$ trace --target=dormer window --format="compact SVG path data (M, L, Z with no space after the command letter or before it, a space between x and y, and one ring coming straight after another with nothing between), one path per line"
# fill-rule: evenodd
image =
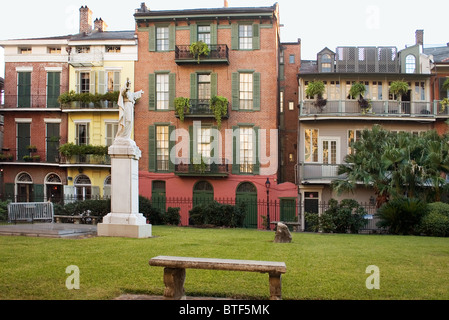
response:
M331 56L328 54L323 54L321 60L321 72L325 73L329 73L332 72Z
M83 53L90 53L90 47L88 46L78 46L80 47L76 47L76 53L82 54Z
M48 49L48 53L51 54L61 54L61 48L53 47L49 47Z
M32 52L32 51L31 47L22 47L24 48L19 48L19 54L31 54Z
M411 74L415 73L416 69L416 59L414 55L408 55L406 58L406 72L407 74Z
M119 46L106 46L106 53L120 53L121 51L121 47Z

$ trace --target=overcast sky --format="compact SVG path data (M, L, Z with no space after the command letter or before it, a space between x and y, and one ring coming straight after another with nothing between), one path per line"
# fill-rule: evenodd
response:
M297 41L300 37L302 44L302 59L316 59L316 53L325 47L334 50L338 46L395 46L400 50L415 43L415 30L424 29L424 42L426 47L446 45L449 41L448 22L449 0L438 0L426 2L399 0L378 0L374 1L356 0L343 0L339 1L327 0L279 0L281 22L284 26L281 30L281 41L286 42ZM76 34L79 27L79 8L86 4L93 12L93 20L101 17L108 25L110 30L134 30L134 11L145 0L46 0L2 0L0 7L0 40L17 39ZM146 3L150 10L162 10L223 7L225 0L177 0L151 1L147 0ZM247 7L272 6L277 0L228 0L229 7ZM0 76L4 76L4 65L3 52L0 47Z

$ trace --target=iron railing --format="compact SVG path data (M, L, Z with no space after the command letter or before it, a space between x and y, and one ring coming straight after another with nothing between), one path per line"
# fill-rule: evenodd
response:
M1 109L33 109L37 108L54 109L59 109L62 107L58 101L58 96L49 96L45 94L30 94L28 95L4 95L0 104Z
M210 53L206 56L200 56L199 59L200 63L203 62L222 62L229 63L229 47L225 44L219 44L215 45L209 45ZM193 55L190 51L190 45L179 45L175 47L175 60L179 63L198 63L198 58Z
M8 203L8 220L15 223L18 221L28 221L34 223L35 220L48 221L53 222L54 210L53 203L49 202L31 202L27 203Z
M230 166L232 165L226 164L224 160L223 163L219 164L215 163L208 164L204 163L194 164L182 164L175 165L175 174L182 176L220 176L227 177L230 173Z

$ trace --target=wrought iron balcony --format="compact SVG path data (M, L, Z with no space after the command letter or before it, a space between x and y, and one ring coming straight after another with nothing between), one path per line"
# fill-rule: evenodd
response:
M213 111L211 110L210 105L210 100L206 99L192 99L194 100L190 100L190 107L188 112L186 112L184 116L187 118L202 117L208 118L209 117L214 118L215 116ZM222 118L226 118L225 119L229 118L229 104L228 107L228 111L227 115ZM177 118L180 115L176 115Z
M60 109L61 107L57 96L51 96L44 94L31 94L27 95L8 95L0 96L0 109L15 109L18 111L31 111L28 109L34 109L32 110L41 109Z
M223 63L230 64L229 57L229 47L225 44L220 44L216 45L209 45L210 52L208 56L204 56L196 57L190 52L190 45L180 45L175 47L175 60L177 64L208 63Z
M306 183L311 183L315 182L324 183L329 183L333 180L338 179L343 179L346 177L343 175L338 175L338 169L339 165L337 164L307 163L300 163L300 180L303 184Z
M303 118L311 117L319 119L321 117L398 117L396 118L404 117L417 118L424 119L433 118L436 116L449 116L447 109L443 112L437 101L433 103L424 101L412 102L388 101L371 101L369 107L365 108L360 106L358 100L336 100L334 101L328 101L324 107L317 107L314 105L314 101L303 101L300 106L300 117Z
M230 173L230 166L224 162L221 164L214 163L208 164L203 163L199 164L184 164L182 163L175 166L175 174L179 176L194 177L198 176L219 177L228 177Z

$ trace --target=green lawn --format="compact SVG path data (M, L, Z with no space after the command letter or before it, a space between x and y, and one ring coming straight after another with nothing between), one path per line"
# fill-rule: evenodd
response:
M449 299L449 238L376 235L347 235L292 233L293 242L289 244L273 244L274 232L238 229L202 229L153 226L154 238L148 239L103 238L97 237L82 239L55 239L0 236L0 299L57 299L112 299L126 293L163 295L163 268L148 266L148 259L160 255L193 256L197 257L283 261L287 264L287 272L282 279L283 300L316 300L347 299L351 300L378 299L384 300L395 299ZM248 299L265 299L269 298L268 275L263 274L188 269L185 286L187 295L243 298ZM80 268L80 290L68 290L65 285L66 279L69 275L65 273L66 267L74 264ZM365 285L367 277L366 268L371 265L379 266L380 273L380 290L368 290Z

